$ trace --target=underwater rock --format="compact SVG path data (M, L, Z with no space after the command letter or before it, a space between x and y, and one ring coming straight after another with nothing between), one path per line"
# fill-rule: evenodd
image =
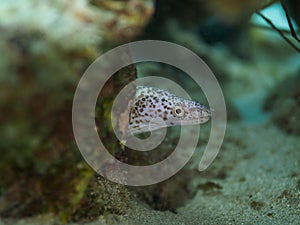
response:
M290 77L285 80L276 86L266 100L264 107L264 109L271 113L271 121L277 125L283 130L289 133L300 135L300 75L300 70L297 76Z
M160 183L154 185L139 187L131 187L130 190L135 193L137 193L138 198L145 202L152 208L156 210L163 211L169 211L176 214L178 208L184 205L191 199L195 196L197 190L192 188L192 182L194 177L197 176L197 172L193 170L183 170L171 178Z
M235 26L224 23L216 18L210 17L212 18L209 18L204 21L199 25L197 30L199 35L201 36L202 40L208 44L212 44L234 42L236 38L239 34L241 31L238 26Z
M82 159L75 144L72 129L72 99L77 84L82 74L89 64L104 51L122 42L130 40L139 34L153 12L152 1L134 0L118 2L112 1L98 1L102 4L92 4L85 0L58 0L50 1L21 0L17 1L0 1L0 52L2 53L0 61L0 81L1 85L0 104L1 111L0 118L1 139L0 144L1 153L0 164L0 217L22 217L51 212L59 215L62 222L68 221L71 215L79 206L81 201L86 197L84 193L94 173ZM136 75L134 66L129 68L132 73L123 72L121 76L114 79L110 91L106 93L107 100L128 79L134 79ZM107 134L108 128L104 127L101 131L102 136ZM108 200L111 195L103 195ZM108 135L107 141L113 142ZM115 4L119 5L115 8L110 6Z
M113 44L129 41L141 34L151 17L154 12L154 0L128 0L124 1L102 0L92 0L91 3L100 9L102 14L106 15L106 17L102 23L104 26L104 44L107 45L105 49Z
M108 214L125 215L126 211L130 205L130 197L131 195L124 185L114 183L98 175L91 179L88 187L86 190L84 199L83 197L76 210L72 214L72 221L82 221L87 219L94 220L98 218L105 213Z
M207 2L207 7L210 12L210 14L215 16L221 20L222 21L227 23L228 24L236 24L241 22L242 21L247 21L253 13L265 7L274 2L273 0L247 0L243 1L235 0L212 0Z

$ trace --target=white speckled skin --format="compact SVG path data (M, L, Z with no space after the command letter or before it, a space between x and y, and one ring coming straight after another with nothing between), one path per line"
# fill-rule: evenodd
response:
M173 126L178 125L184 125L199 124L204 123L208 121L211 114L211 111L205 106L199 103L194 101L181 98L176 96L165 90L160 89L152 87L138 86L136 93L136 97L132 107L130 113L129 129L132 134L136 134L144 132L149 131L149 123L152 119L151 130L156 130L165 127ZM154 122L153 124L153 120L158 118L162 119L158 122Z

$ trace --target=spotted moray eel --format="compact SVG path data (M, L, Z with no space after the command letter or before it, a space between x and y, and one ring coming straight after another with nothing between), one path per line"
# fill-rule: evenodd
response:
M136 96L130 111L129 129L132 134L137 134L145 132L151 130L151 131L159 129L165 127L180 125L185 125L200 124L204 123L208 121L211 115L211 110L207 107L195 101L184 99L177 96L165 90L160 89L152 87L138 86L136 92ZM149 123L151 120L151 128L149 128ZM158 118L162 120L152 120Z

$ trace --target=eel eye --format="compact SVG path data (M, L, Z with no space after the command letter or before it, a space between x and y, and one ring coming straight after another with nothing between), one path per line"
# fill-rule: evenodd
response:
M180 106L175 106L174 109L174 113L173 111L174 115L181 117L184 116L184 111L182 107Z

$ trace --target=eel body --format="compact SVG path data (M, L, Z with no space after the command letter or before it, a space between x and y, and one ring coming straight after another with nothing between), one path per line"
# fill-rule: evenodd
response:
M152 87L142 86L138 86L136 92L136 96L134 100L133 104L130 110L129 119L129 129L132 134L137 134L145 132L150 131L156 130L161 128L179 125L185 125L200 124L204 123L208 121L211 115L211 110L204 105L192 100L188 100L177 96L165 90L160 89Z

